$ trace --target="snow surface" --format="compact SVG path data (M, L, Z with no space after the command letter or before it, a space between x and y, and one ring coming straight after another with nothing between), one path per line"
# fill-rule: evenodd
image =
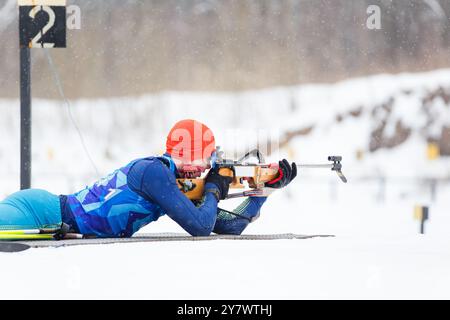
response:
M338 125L332 123L336 113L350 111L359 105L370 106L385 102L392 95L400 96L395 116L412 126L422 126L423 120L415 110L423 92L450 84L450 69L422 74L386 75L351 80L331 85L310 85L239 93L195 93L168 92L152 96L95 101L81 100L72 102L73 112L100 173L104 174L134 158L160 152L168 129L178 119L190 117L206 122L213 130L225 149L255 141L260 128L272 128L260 134L266 136L281 134L287 129L296 129L313 124L317 126L311 135L293 140L289 150L282 150L271 159L284 156L303 162L323 162L330 153L344 155L344 171L350 182L342 184L334 173L318 170L302 171L298 179L287 188L272 195L263 208L260 219L245 229L247 234L297 233L302 234L335 234L336 238L319 238L303 240L182 242L127 244L39 249L13 254L0 253L0 298L151 299L396 299L450 299L450 208L449 159L430 161L426 158L426 143L415 133L402 145L392 150L380 150L358 161L353 154L357 148L366 148L370 126L368 117L347 119ZM97 178L82 150L77 136L60 102L37 100L34 104L33 186L59 193L74 192ZM0 164L0 197L18 190L19 136L18 102L0 99ZM142 232L183 232L170 218L164 217L144 228ZM414 205L430 205L430 220L425 223L425 235L419 235L419 222L413 219ZM426 178L440 178L435 193ZM449 109L442 106L442 121L446 123ZM413 90L407 98L398 94L403 90ZM231 208L239 202L232 199L224 208ZM239 133L250 137L247 142L239 138Z
M427 235L418 235L418 223L413 220L411 203L393 203L381 206L365 199L359 200L355 188L351 188L355 202L343 201L332 204L310 198L306 186L289 186L289 192L299 191L299 200L287 202L286 196L280 191L266 205L259 220L249 227L246 233L278 233L285 232L335 234L336 238L320 238L305 240L246 241L218 240L207 242L180 242L128 244L41 249L36 249L14 254L0 254L0 277L3 289L0 293L0 298L57 298L166 299L383 299L448 299L450 295L450 251L448 200L437 201L431 212L432 216L426 227ZM180 232L179 228L167 218L145 228L145 232ZM315 191L326 193L324 188L318 187Z

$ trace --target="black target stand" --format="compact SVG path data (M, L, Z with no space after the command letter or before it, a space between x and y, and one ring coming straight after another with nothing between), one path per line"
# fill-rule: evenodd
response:
M31 127L32 121L31 100L31 48L66 48L66 0L18 0L19 10L19 27L20 49L20 118L21 120L20 133L21 144L20 149L20 189L27 189L31 187L31 157L32 143Z

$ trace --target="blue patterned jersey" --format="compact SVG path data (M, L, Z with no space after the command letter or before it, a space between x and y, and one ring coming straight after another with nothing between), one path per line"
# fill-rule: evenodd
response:
M155 221L165 213L162 210L158 205L147 200L131 189L127 182L127 177L130 169L140 158L117 170L90 186L76 193L67 196L67 203L76 221L80 233L85 234L92 234L100 237L119 236L130 236L144 226L153 221Z
M218 202L215 195L216 185L212 183L206 183L204 196L201 202L194 203L190 200L179 190L176 180L176 168L171 158L167 156L138 159L115 171L92 185L74 194L61 197L61 204L63 221L73 227L74 231L87 235L94 235L98 237L130 237L141 228L151 222L166 214L190 234L194 236L207 236L212 232L228 234L240 234L259 214L259 210L267 198L251 198L245 201L233 213L218 209Z

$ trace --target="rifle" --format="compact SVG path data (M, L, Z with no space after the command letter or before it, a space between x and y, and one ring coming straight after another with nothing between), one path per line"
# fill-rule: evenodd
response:
M218 167L220 175L232 177L232 182L229 188L238 189L246 188L245 184L245 180L250 188L250 190L227 195L227 199L233 198L262 195L265 183L270 181L276 178L278 174L278 164L266 164L262 153L257 149L252 150L239 159L235 160L223 159L223 153L218 147L212 158L212 168ZM205 178L199 178L191 179L186 178L182 179L177 179L177 183L180 190L191 200L199 200L203 197L203 193L205 182ZM319 164L298 164L297 167L309 169L318 168L329 168L337 173L338 177L345 183L348 181L342 172L342 156L329 156L327 160L333 163ZM245 161L253 156L257 157L258 163L252 163Z

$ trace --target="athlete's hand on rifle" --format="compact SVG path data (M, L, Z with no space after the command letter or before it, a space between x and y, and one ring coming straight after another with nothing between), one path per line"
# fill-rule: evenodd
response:
M219 190L219 194L215 195L219 198L216 200L224 200L227 196L229 191L229 187L233 179L233 177L220 175L218 171L218 170L217 166L216 168L210 169L206 178L205 183L205 184L210 183L215 184Z
M278 189L287 186L297 175L297 165L293 162L291 166L289 163L286 159L281 160L283 161L279 161L278 176L274 179L266 183L265 184L266 187Z

